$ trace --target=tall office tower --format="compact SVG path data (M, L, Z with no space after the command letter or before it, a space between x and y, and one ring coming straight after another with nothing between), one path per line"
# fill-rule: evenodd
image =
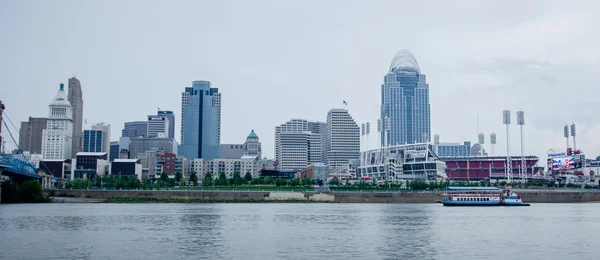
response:
M103 138L102 141L103 141L102 148L100 152L106 152L107 154L107 158L110 158L111 153L110 152L110 125L103 122L102 122L92 126L92 130L97 130L102 131Z
M35 154L42 154L42 134L43 130L47 128L47 118L37 118L29 117L29 121L25 122L21 122L21 127L19 133L19 146L22 151L28 151Z
M115 159L119 158L119 142L117 141L111 141L110 144L110 155L109 160L111 163Z
M327 115L327 164L331 170L343 167L347 167L349 160L358 160L360 157L360 130L358 125L347 111L349 110L341 109L331 109Z
M401 50L395 56L390 66L388 74L384 78L384 83L381 87L381 119L389 118L390 122L389 130L383 132L384 138L381 140L386 140L387 144L382 141L382 145L386 146L429 142L431 134L429 94L429 86L426 82L426 76L421 73L419 66L414 56L407 50Z
M135 121L131 122L126 122L124 123L124 127L122 130L122 137L136 138L141 137L147 137L147 133L148 123L147 121Z
M42 153L44 160L61 159L71 159L73 144L73 124L71 107L64 89L64 84L60 83L60 88L53 100L49 106L49 116L47 122L47 127L43 130L42 137Z
M244 144L244 153L243 157L251 157L258 158L260 159L262 155L261 144L259 140L259 138L254 131L253 129L250 134L249 134L245 143Z
M312 132L314 134L320 134L321 136L322 151L321 158L321 162L326 164L327 160L327 143L328 145L327 138L327 123L323 122L314 122L308 121L308 131Z
M314 133L308 130L309 121L302 119L293 119L275 128L275 152L278 170L287 171L303 169L310 164L318 163L322 163L322 138L320 134Z
M157 116L162 117L164 117L168 119L168 136L166 137L172 138L176 138L174 137L175 133L175 127L174 129L175 123L175 116L173 112L174 111L160 110L157 112Z
M158 137L169 137L170 133L169 132L169 119L166 117L151 115L148 116L147 125L147 137L151 138Z
M104 134L102 130L84 130L82 152L103 152L104 148Z
M83 106L82 91L80 82L77 78L73 77L68 80L68 101L72 107L72 115L71 117L73 122L72 139L71 158L76 158L76 154L81 151L82 147L83 123Z
M179 147L178 154L187 158L187 159L202 158L206 160L211 160L215 158L219 158L221 153L220 141L221 103L221 95L218 91L218 88L212 88L210 81L194 81L191 87L186 87L182 95L182 143Z

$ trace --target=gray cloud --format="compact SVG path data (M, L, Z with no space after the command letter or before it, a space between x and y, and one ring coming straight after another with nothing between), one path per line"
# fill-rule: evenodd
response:
M358 122L374 121L378 118L381 84L395 51L406 48L414 53L431 86L432 128L446 141L475 140L477 110L480 116L480 132L499 132L499 143L503 132L500 116L503 109L525 109L527 118L526 139L528 151L542 156L546 149L563 143L561 125L575 121L579 126L581 147L589 153L600 154L596 103L600 53L597 49L600 39L594 26L600 22L594 11L600 8L598 1L582 1L575 5L564 1L434 1L422 3L413 1L379 1L374 3L362 1L220 1L212 3L193 1L106 1L98 2L76 1L2 1L0 5L0 35L7 40L0 41L0 75L4 82L0 90L13 121L23 121L29 116L46 116L47 106L60 84L75 73L82 83L84 94L84 116L90 123L104 121L111 124L113 141L117 138L124 121L142 120L158 108L175 110L179 121L181 91L194 80L210 80L223 94L222 142L227 143L242 142L252 128L260 136L265 156L273 156L273 128L293 117L324 121L328 109L342 106L342 100L349 101L348 109ZM514 126L513 141L519 135ZM495 150L503 151L500 143Z

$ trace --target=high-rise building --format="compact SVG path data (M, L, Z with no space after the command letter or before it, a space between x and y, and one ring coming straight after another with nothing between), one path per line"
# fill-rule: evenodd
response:
M70 159L72 154L73 144L73 124L71 107L64 89L64 84L60 83L60 88L53 100L49 106L49 116L47 122L47 127L43 130L42 137L42 153L44 160L57 160Z
M462 144L456 143L440 143L436 145L436 148L438 157L466 157L470 155L471 147L471 143L470 141L466 141Z
M76 154L81 151L82 147L83 123L83 104L81 84L77 78L73 77L68 79L68 101L72 107L72 115L71 117L73 122L72 139L71 158L76 158Z
M147 121L134 121L132 122L126 122L124 123L124 127L122 130L122 137L136 138L139 137L147 137L147 130L148 126L147 125Z
M277 166L278 170L285 171L299 170L304 168L310 164L322 162L322 139L321 134L313 133L308 130L308 121L303 119L293 119L275 128L275 147Z
M327 115L327 164L330 169L334 170L343 167L347 167L349 160L358 160L360 157L360 128L348 112L348 110L342 109L331 109Z
M154 138L131 138L128 151L129 151L129 158L132 159L137 158L138 154L141 153L152 150L168 152L169 153L175 153L175 145L174 139L169 138L165 137L163 138L158 137Z
M429 86L426 81L426 76L421 73L419 66L414 56L407 50L401 50L395 56L390 66L388 74L384 78L384 83L381 87L381 120L390 120L389 130L383 131L382 145L387 146L430 142L430 115L429 92Z
M327 160L327 144L328 146L327 137L327 123L323 122L313 122L309 121L308 124L308 131L309 131L315 134L320 134L321 136L322 151L321 158L321 162L326 164Z
M260 159L262 155L261 142L260 144L259 138L254 131L253 129L250 134L249 134L245 143L244 144L244 153L243 157L249 157L258 158Z
M111 155L110 150L110 125L103 122L102 122L92 126L92 130L98 130L102 131L103 135L103 139L102 150L99 152L106 152L108 156L109 159Z
M109 160L111 163L115 159L119 158L119 150L120 152L119 146L119 142L117 141L111 141L110 144L110 155Z
M103 132L102 130L84 130L83 139L83 149L82 147L83 152L103 152L104 139Z
M173 112L174 111L160 110L157 112L157 116L162 117L164 117L168 119L168 136L166 137L172 138L176 138L174 137L175 133L175 116Z
M219 158L220 159L240 159L244 154L244 144L220 144L221 150L221 154Z
M148 116L147 125L147 137L151 138L158 137L169 137L169 119L166 117L158 116L154 115L150 115Z
M220 157L221 150L220 145L221 100L221 95L216 88L212 88L210 81L194 81L191 87L186 87L182 95L182 143L179 147L179 155L183 156L189 159L200 158L208 160Z
M28 151L34 154L42 154L42 134L43 130L47 128L47 118L37 118L29 117L29 120L26 122L22 122L19 135L19 146L22 151Z

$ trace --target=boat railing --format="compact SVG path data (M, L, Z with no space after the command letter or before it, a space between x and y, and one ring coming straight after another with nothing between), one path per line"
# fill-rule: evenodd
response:
M459 197L497 197L501 194L444 194L448 196Z

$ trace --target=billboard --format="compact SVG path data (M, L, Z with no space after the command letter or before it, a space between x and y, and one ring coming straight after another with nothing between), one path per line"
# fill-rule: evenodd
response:
M575 165L575 163L574 156L566 156L568 157L557 158L553 158L552 161L552 169L554 170L569 169L573 169Z

